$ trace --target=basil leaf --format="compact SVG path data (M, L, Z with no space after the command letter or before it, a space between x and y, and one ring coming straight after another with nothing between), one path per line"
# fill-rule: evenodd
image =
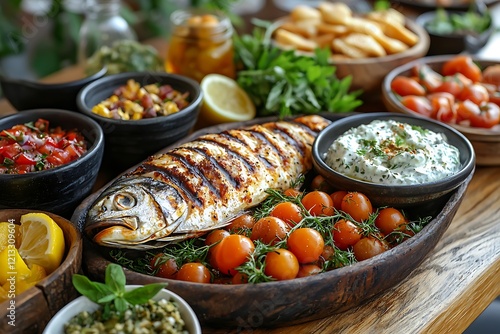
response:
M117 311L121 313L127 310L128 304L124 297L118 297L114 299L114 304Z
M72 282L75 288L78 292L92 301L98 304L98 300L113 292L105 285L101 283L91 281L85 276L77 274L72 275Z
M110 287L112 291L118 294L122 294L125 290L126 277L123 270L121 266L113 263L111 263L106 267L105 276L105 284Z
M113 301L116 297L117 299L117 295L115 294L110 294L106 296L99 299L98 302L100 304L107 303Z
M140 304L144 304L150 299L154 297L160 290L164 288L167 284L159 283L155 283L151 284L145 285L144 286L128 291L124 293L123 298L131 304L135 305Z

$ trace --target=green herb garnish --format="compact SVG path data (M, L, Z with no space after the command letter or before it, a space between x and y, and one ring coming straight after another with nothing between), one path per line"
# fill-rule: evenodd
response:
M490 27L492 20L489 11L483 14L478 13L472 10L462 13L449 12L442 8L438 8L436 11L436 17L425 25L426 29L433 33L442 35L451 34L468 34L472 33L478 34L484 32Z
M146 285L127 291L125 289L126 277L121 266L112 263L107 266L105 274L105 283L90 281L85 275L74 274L72 278L72 282L76 290L84 296L88 298L92 301L103 306L104 311L103 318L108 319L111 303L113 303L116 310L119 314L123 314L131 305L145 304L149 300L155 296L158 292L166 286L166 284L156 283Z
M255 20L252 22L261 27L255 29L252 35L244 35L235 39L235 48L237 59L242 68L237 75L237 82L250 96L256 106L260 116L271 115L277 115L282 118L289 115L306 114L312 114L322 112L350 112L363 103L358 98L362 91L350 92L350 87L352 80L351 76L341 79L337 79L335 66L329 63L330 49L317 49L314 55L299 55L293 50L283 50L271 44L271 35L275 27L266 21Z

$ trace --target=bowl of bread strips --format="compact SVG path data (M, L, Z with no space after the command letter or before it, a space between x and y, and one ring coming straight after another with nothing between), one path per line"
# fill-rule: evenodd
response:
M380 10L374 10L364 13L356 13L349 6L342 2L324 2L319 3L317 7L299 5L292 9L289 15L275 22L276 27L273 34L273 42L279 47L285 49L293 49L298 52L313 55L316 48L328 48L331 52L331 64L336 67L336 75L341 78L352 75L352 89L361 89L368 93L379 93L383 77L392 69L409 61L425 56L429 47L429 35L423 28L407 18L400 12L392 8Z

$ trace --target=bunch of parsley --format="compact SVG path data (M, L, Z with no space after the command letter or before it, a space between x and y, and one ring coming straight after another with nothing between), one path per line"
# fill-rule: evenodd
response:
M236 58L240 68L237 74L237 82L249 95L254 102L260 116L277 115L281 117L300 114L312 114L322 112L347 112L352 111L363 103L358 98L362 91L350 91L352 78L348 76L342 79L337 78L335 66L329 63L330 49L317 49L314 56L302 55L298 54L293 50L283 50L271 44L271 36L274 26L265 21L254 20L256 27L251 35L236 36L235 41Z

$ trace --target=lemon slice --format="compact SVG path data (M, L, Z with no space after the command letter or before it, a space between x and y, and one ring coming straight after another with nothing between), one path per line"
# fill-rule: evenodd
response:
M8 246L0 252L0 285L7 284L7 279L11 279L14 277L16 281L31 276L31 271L27 265L20 255L16 248Z
M54 271L60 264L64 255L65 247L64 235L62 230L52 218L45 214L41 213L30 213L22 216L20 229L21 237L21 243L19 248L19 252L21 256L30 267L34 264L42 266L48 274Z
M254 118L256 114L255 105L244 90L240 87L236 81L226 76L218 74L209 74L203 78L200 85L203 92L203 100L200 112L200 118L202 122L209 124L214 124L230 122L246 121Z

